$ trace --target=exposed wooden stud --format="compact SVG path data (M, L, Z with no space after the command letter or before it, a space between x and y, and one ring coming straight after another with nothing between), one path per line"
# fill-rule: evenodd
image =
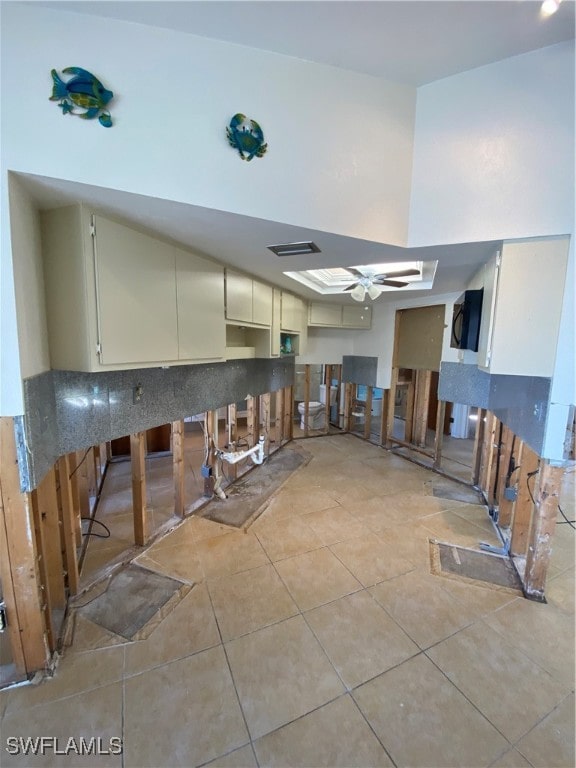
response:
M235 450L238 438L237 413L237 407L235 403L227 405L227 442L229 450ZM237 464L230 464L227 469L227 473L232 483L237 477Z
M21 492L13 418L0 417L0 576L6 608L8 637L14 663L19 672L30 674L46 667L49 659L49 650L47 645L42 607L41 586L38 569L36 545L33 533L33 515L28 494Z
M51 609L63 609L66 604L66 597L64 585L64 566L62 556L62 542L61 537L55 472L53 466L39 484L36 491L40 524L42 528L42 536L44 544L44 555L46 563L46 572L50 587L49 591L51 604Z
M472 460L472 466L471 481L473 486L479 487L480 483L482 452L484 442L485 426L485 420L487 416L487 410L478 407L477 412L477 419L475 437Z
M494 502L493 493L493 488L491 484L497 449L497 433L499 422L496 416L492 412L487 412L484 434L484 439L482 448L481 467L479 483L487 499L489 505L492 506Z
M91 448L81 451L77 451L74 469L72 469L73 476L76 477L79 503L79 518L89 518L91 515L89 487L89 481L87 467L89 460L89 455Z
M420 447L413 443L408 443L407 441L392 437L390 442L392 447L396 446L400 446L411 450L426 456L434 460L434 451L429 449ZM424 465L429 467L429 465Z
M331 397L332 365L326 364L324 370L325 400L325 414L324 418L325 424L324 433L328 434L330 430Z
M216 410L210 410L205 413L205 428L208 439L208 447L207 454L204 459L205 466L213 468L215 460L214 451L214 446L218 446L218 415ZM204 496L210 498L213 496L215 479L213 474L204 478Z
M294 424L294 419L293 415L294 409L294 388L292 385L286 388L286 397L285 402L287 411L288 423L288 428L286 437L290 442L293 438Z
M527 596L537 599L543 600L547 574L552 550L552 543L555 532L558 507L558 500L564 469L557 466L553 466L543 460L540 464L540 474L538 488L535 497L534 515L531 529L524 576L524 589Z
M79 485L78 480L78 476L76 471L77 463L77 452L73 452L68 454L70 470L69 476L72 494L72 498L74 511L74 526L77 548L82 548L82 534Z
M65 565L68 585L69 595L77 595L79 578L76 537L75 533L76 517L73 501L72 488L70 478L70 463L68 454L58 458L57 466L58 470L61 526L63 536Z
M283 402L284 390L280 389L274 393L275 401L275 419L274 423L275 441L275 447L278 448L282 445L283 439L283 419L284 407Z
M249 447L253 447L258 442L256 415L256 398L251 396L247 397L247 419L248 441Z
M418 370L416 374L416 391L414 417L414 429L413 442L420 447L424 448L426 444L427 427L430 396L431 378L431 370Z
M366 389L365 414L364 433L364 439L369 441L371 436L372 405L373 390L373 386L367 386Z
M346 432L350 432L352 427L352 421L353 401L355 390L355 385L346 381L345 386L344 420L344 429Z
M56 648L56 638L53 625L52 616L52 601L50 591L49 564L46 554L47 547L44 537L44 530L38 496L37 489L33 489L28 495L30 507L32 511L34 527L34 532L37 548L37 557L39 580L42 592L42 600L41 609L43 613L46 636L49 649L52 653Z
M394 429L395 405L398 377L398 368L393 366L391 373L391 382L388 396L385 438L384 443L386 448L390 449L392 445L392 441Z
M415 397L416 393L416 371L410 369L409 374L409 379L407 387L406 410L405 430L404 439L409 443L413 442L414 420Z
M304 435L306 438L309 434L309 413L310 391L310 365L306 363L305 368L304 391Z
M518 471L518 494L514 506L510 546L511 554L519 556L525 556L528 549L530 530L533 514L534 504L532 497L536 498L538 492L537 471L539 467L540 460L537 454L524 443L521 450L520 461L520 467Z
M512 454L513 447L515 443L515 436L511 429L503 424L500 442L500 456L498 464L498 479L495 492L495 505L498 509L498 523L502 528L506 528L510 525L512 512L512 502L504 498L504 492L506 487Z
M265 455L268 456L270 452L270 435L271 417L270 413L271 407L271 397L270 393L265 393L260 396L260 402L263 419L262 420L262 430L265 441L264 446Z
M434 467L436 468L440 467L441 463L443 442L443 429L446 407L446 401L438 400L436 420L435 438L434 445Z
M141 431L130 435L130 444L132 475L132 492L134 523L134 539L136 545L143 546L146 544L148 537L148 524L146 502L146 483L145 460L145 431Z
M174 512L176 516L183 518L185 515L185 472L184 449L184 420L179 420L172 423L172 443L173 465L174 497Z
M384 446L386 442L386 426L388 415L388 406L389 390L385 389L387 390L383 390L382 403L380 419L380 428L378 444L381 446Z

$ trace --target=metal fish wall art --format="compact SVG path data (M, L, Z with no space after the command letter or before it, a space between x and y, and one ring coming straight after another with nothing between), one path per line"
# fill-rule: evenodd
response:
M84 119L93 119L97 117L102 127L112 127L112 121L110 113L106 108L113 97L113 92L106 89L100 81L91 73L79 67L68 67L62 70L63 74L73 76L65 82L53 68L51 71L53 88L50 100L59 102L58 106L62 109L62 114L72 114Z

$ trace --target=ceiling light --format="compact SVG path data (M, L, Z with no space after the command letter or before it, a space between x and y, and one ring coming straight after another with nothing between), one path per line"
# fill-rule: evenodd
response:
M541 15L547 17L553 15L557 11L562 0L544 0L541 6Z
M363 285L359 284L350 292L351 297L356 301L361 302L364 300L366 293L366 289Z
M309 241L307 242L301 242L284 244L272 245L267 246L268 249L272 251L278 256L288 256L315 253L320 253L321 251L315 243Z
M376 285L372 284L368 287L367 291L369 296L372 300L374 300L380 296L382 292L382 288L381 288Z

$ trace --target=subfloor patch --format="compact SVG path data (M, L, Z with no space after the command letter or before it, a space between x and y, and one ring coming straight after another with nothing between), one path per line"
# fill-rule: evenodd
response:
M431 572L436 575L473 583L490 588L522 595L522 584L513 564L509 558L491 553L466 548L430 539Z
M432 491L435 497L458 501L469 504L478 504L483 505L484 501L481 493L471 488L448 482L438 482L433 485Z
M133 564L131 564L112 575L106 590L84 606L77 609L81 615L113 633L130 640L140 640L148 636L158 624L161 619L178 603L192 587L179 581Z
M245 476L225 490L228 496L227 500L213 499L203 510L202 517L222 524L240 528L259 513L270 498L296 470L308 463L312 457L310 453L300 448L283 448L273 454L261 465L256 467Z

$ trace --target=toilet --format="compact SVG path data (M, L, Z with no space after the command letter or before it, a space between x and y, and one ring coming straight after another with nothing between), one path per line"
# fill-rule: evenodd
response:
M326 424L325 419L326 385L320 385L320 396L321 402L317 401L310 401L308 405L308 430L314 430L324 429ZM305 401L298 404L298 410L301 416L300 425L301 429L305 430L306 426L305 407ZM336 403L337 386L330 386L330 407Z

